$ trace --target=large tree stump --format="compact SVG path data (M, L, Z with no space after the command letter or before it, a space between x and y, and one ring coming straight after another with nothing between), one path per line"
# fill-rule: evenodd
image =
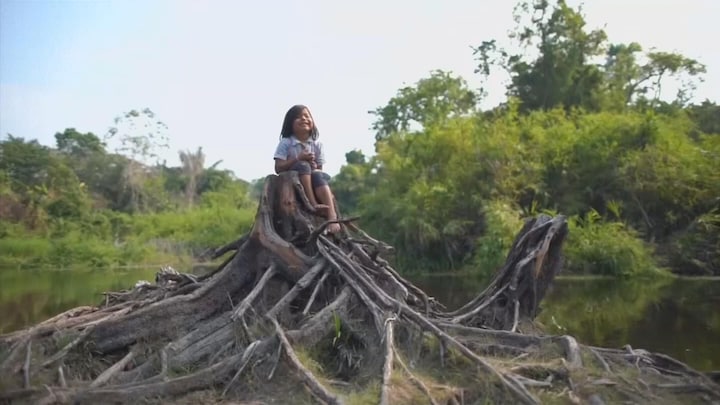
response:
M569 336L542 336L532 325L544 294L561 266L561 248L567 233L566 218L542 216L528 221L520 232L505 262L485 291L459 309L451 312L398 274L381 256L391 248L367 235L349 219L341 220L343 232L330 236L322 233L327 224L315 217L296 176L287 174L267 177L254 225L250 233L216 251L217 255L233 253L217 270L201 278L165 269L158 274L155 284L143 283L128 291L107 293L100 306L73 309L27 329L0 337L0 402L25 403L98 403L259 401L269 403L419 403L442 404L485 403L678 403L720 401L720 388L706 376L665 355L630 348L610 349L583 346Z

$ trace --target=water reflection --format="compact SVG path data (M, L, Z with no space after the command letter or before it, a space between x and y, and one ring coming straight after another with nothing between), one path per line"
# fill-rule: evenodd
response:
M544 300L539 320L550 334L566 333L575 336L583 343L608 347L619 347L625 344L668 354L701 370L720 370L720 280L672 280L631 282L603 279L559 279ZM133 286L137 280L153 280L157 268L145 269L90 271L32 271L0 270L0 333L6 333L36 323L73 307L101 303L103 291L118 291ZM414 276L411 280L451 309L459 307L478 294L488 282L474 277L441 275L443 276Z
M103 301L103 292L117 291L131 287L139 280L154 280L157 269L105 270L64 270L60 271L46 270L40 271L0 269L0 333L6 333L41 321L71 308L84 305L97 305Z
M611 279L557 279L543 302L538 320L549 334L571 334L581 342L595 346L618 347L628 344L634 347L668 354L700 370L720 370L720 280L695 279L626 281ZM470 277L438 276L424 276L412 278L422 288L452 309L460 306L477 295L487 283Z

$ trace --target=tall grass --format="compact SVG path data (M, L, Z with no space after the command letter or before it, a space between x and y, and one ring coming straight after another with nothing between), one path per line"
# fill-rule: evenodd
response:
M105 267L170 263L187 263L204 251L236 239L251 228L256 208L223 209L217 208L199 207L179 212L166 212L134 215L120 214L112 212L99 212L80 222L59 221L53 224L47 235L34 234L28 231L14 229L0 239L0 267L13 268L52 267L67 267L81 265L87 267Z

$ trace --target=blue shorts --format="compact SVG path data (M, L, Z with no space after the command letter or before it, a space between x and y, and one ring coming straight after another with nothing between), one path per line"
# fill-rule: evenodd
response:
M329 176L325 173L319 170L312 170L310 164L306 161L298 161L292 165L289 170L297 171L299 175L311 175L311 182L313 189L323 186L328 185L328 180Z

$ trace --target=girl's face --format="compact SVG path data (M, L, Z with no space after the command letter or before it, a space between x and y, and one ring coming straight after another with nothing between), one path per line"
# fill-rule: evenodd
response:
M303 109L301 113L297 116L293 122L293 132L296 136L300 137L304 137L308 136L311 132L313 127L313 121L311 115L307 109Z

